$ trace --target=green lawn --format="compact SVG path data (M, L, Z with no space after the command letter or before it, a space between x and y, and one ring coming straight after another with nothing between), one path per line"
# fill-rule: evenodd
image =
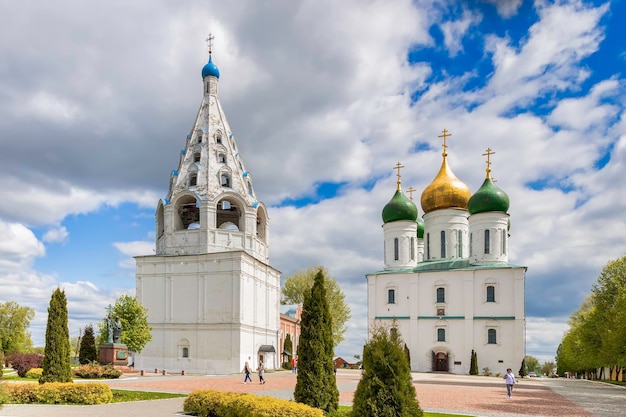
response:
M112 389L113 397L112 403L121 402L138 401L151 400L171 398L181 397L185 397L187 394L177 394L157 392L136 391L124 390L120 390Z

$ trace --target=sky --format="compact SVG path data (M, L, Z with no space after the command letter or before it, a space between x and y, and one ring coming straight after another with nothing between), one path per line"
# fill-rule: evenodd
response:
M255 186L257 197L267 205L270 218L270 264L287 276L316 264L324 265L339 282L351 310L345 339L335 353L346 358L360 353L367 337L366 274L383 269L382 209L395 193L395 163L402 162L402 186L417 188L416 199L435 176L441 163L441 130L448 129L448 162L455 174L475 192L485 179L485 149L492 148L492 176L511 199L510 263L526 267L527 354L552 361L570 316L589 292L605 263L626 254L626 196L625 43L626 0L604 1L441 0L387 1L350 0L282 1L71 1L0 0L0 233L0 302L13 301L36 310L30 329L35 345L43 346L49 298L57 286L66 290L71 335L76 337L82 327L102 321L106 306L123 294L135 295L135 256L154 253L156 203L167 194L170 171L177 168L179 154L192 127L202 96L201 69L208 59L206 37L213 33L213 61L221 70L219 98Z

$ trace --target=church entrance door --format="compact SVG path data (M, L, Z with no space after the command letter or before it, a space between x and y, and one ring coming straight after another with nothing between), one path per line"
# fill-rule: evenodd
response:
M435 367L434 371L442 371L447 372L448 370L448 359L447 354L443 352L440 352L435 355L435 364L434 362Z

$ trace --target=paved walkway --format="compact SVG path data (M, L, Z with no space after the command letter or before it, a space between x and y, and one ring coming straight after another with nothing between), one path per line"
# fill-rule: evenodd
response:
M413 377L420 406L427 411L454 413L480 417L612 417L623 415L626 404L626 388L595 382L575 380L536 378L522 380L516 385L512 399L506 398L504 382L498 378L429 373L414 373ZM292 372L266 373L267 384L243 384L243 376L238 375L224 376L165 376L150 374L142 377L126 375L118 380L105 381L114 389L124 389L187 393L197 390L211 389L224 391L243 392L292 400L296 377ZM0 411L0 416L25 417L29 416L46 417L118 417L133 416L169 417L181 415L184 398L123 403L92 406L5 405ZM361 371L339 369L337 378L341 404L351 404Z

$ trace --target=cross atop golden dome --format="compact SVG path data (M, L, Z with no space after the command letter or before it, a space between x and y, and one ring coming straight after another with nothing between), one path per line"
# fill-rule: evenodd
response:
M443 138L443 151L442 156L443 158L441 168L433 181L423 192L421 198L421 206L425 213L440 209L455 208L466 210L468 201L471 195L471 193L467 185L457 178L447 164L447 137L452 135L445 128L438 137Z

